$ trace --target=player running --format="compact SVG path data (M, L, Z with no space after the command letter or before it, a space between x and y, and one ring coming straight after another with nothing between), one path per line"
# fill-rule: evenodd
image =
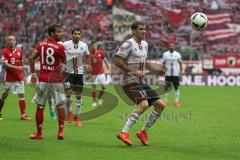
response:
M117 53L114 58L115 65L125 72L123 83L122 87L125 93L133 102L137 104L137 106L131 114L121 132L116 136L127 145L133 145L129 138L129 134L128 133L131 127L135 124L139 117L144 111L148 109L149 106L153 105L154 107L147 121L141 130L138 131L136 135L144 145L148 145L148 139L147 132L150 127L155 123L157 119L160 115L163 110L165 105L163 100L161 100L157 94L152 90L150 86L145 83L144 78L144 74L143 72L144 66L149 70L157 74L161 74L160 70L153 68L151 64L146 61L148 49L148 44L145 40L146 27L144 23L136 21L132 24L131 28L133 37L124 42L120 47Z
M73 118L71 106L73 102L71 96L73 91L74 93L75 91L76 99L76 103L75 101L76 107L76 113L74 117L75 122L76 126L81 126L81 122L79 116L81 112L82 106L82 100L81 96L83 88L84 69L83 62L87 62L85 63L88 64L89 68L87 69L90 69L89 60L89 52L87 44L81 41L80 42L81 37L81 33L80 29L76 28L72 30L72 40L67 41L63 44L66 50L67 54L67 66L66 70L65 87L67 101L66 102L66 110L67 118L69 122L73 121Z
M57 137L59 139L64 139L64 134L63 130L64 126L64 120L65 116L64 111L64 107L66 99L64 90L62 72L62 65L66 63L66 53L64 48L62 44L57 42L60 41L62 34L62 30L61 26L55 24L48 27L48 31L49 37L43 41L38 43L30 58L30 69L32 74L31 81L32 85L36 86L37 79L35 71L35 59L40 58L40 67L39 82L37 88L37 102L36 119L37 133L30 135L30 139L42 139L43 112L44 110L45 104L50 95L54 98L58 114L58 128L59 126Z
M2 120L1 110L2 110L5 101L8 96L10 91L15 94L18 94L19 99L19 103L21 118L21 120L30 120L32 119L25 114L26 106L24 86L24 66L22 60L22 51L20 48L16 48L16 40L14 36L10 35L6 37L6 41L7 47L2 50L2 58L3 66L4 66L6 70L4 83L2 96L0 100L0 120Z
M109 73L109 65L106 59L106 56L104 52L100 49L99 50L96 42L92 43L92 46L90 54L91 60L91 67L92 69L91 74L92 88L92 92L93 102L92 107L94 107L101 106L103 103L103 99L100 98L103 96L106 87L104 86L108 83L107 82L104 65L102 64L105 64L107 69L106 73ZM97 84L101 85L101 90L99 91L98 98L97 96L96 85L99 85Z
M165 88L165 89L166 91L169 86L170 87L169 85L173 84L175 91L175 101L174 105L177 106L181 106L181 104L179 101L180 93L179 89L181 76L182 74L182 61L180 53L174 50L175 49L175 45L172 43L170 43L169 46L169 50L163 53L163 65L164 63L167 69L165 80L167 82ZM166 93L164 93L163 99L166 103L166 105L168 101L167 99L168 95L167 90Z

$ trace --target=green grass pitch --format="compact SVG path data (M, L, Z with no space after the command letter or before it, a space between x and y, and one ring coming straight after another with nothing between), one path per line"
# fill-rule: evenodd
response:
M98 118L82 122L82 126L78 128L71 123L66 122L65 129L65 140L61 141L56 139L57 127L57 121L50 120L49 111L49 107L46 106L43 131L44 135L44 140L30 140L29 135L35 131L35 105L29 102L34 90L30 86L26 86L27 112L34 120L27 122L20 121L17 96L13 95L9 96L2 111L3 119L0 123L0 160L41 160L45 159L58 160L94 160L98 159L109 160L123 160L127 159L138 160L158 160L162 159L166 160L170 159L183 160L240 160L240 95L240 87L181 87L181 97L182 107L174 107L171 101L159 120L149 131L149 140L150 146L142 146L135 134L143 125L147 115L151 109L142 116L130 132L134 145L130 147L126 146L116 138L116 134L123 128L127 114L135 107L130 107L120 99L117 107L112 111ZM92 100L89 98L83 97L84 105L83 113L93 109L91 106ZM116 95L113 87L109 86L106 90ZM173 91L169 96L169 101L173 100Z

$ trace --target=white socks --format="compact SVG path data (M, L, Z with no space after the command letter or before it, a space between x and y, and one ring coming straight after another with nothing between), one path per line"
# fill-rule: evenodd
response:
M122 128L122 132L128 132L131 127L135 124L138 119L139 115L136 113L132 113L128 119L123 129Z
M152 112L149 117L142 129L143 131L147 131L150 127L151 129L151 126L155 123L159 116L159 113L155 112L157 111L152 111Z
M180 92L180 90L175 90L175 102L179 102ZM166 103L168 100L167 101L168 93L166 93L163 95L163 99Z
M82 99L78 100L76 100L76 115L78 115L79 116L81 112L82 106Z
M175 102L179 102L180 92L180 90L176 90L175 93Z
M71 97L70 97L66 99L66 101L65 114L66 114L72 111L72 102L73 104Z

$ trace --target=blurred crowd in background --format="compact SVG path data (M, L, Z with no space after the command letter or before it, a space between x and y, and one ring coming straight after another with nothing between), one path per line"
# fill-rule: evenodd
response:
M30 54L37 42L46 38L46 29L49 24L56 23L61 24L64 30L63 41L71 39L71 30L75 27L80 27L83 34L82 40L89 44L94 41L104 45L105 42L121 43L114 40L113 16L112 12L114 7L126 10L140 16L144 22L148 25L147 38L150 46L149 49L150 58L154 59L159 58L165 49L169 41L176 43L178 49L182 54L184 60L195 60L200 58L202 54L218 53L222 54L229 53L240 53L239 37L240 25L240 0L40 0L0 0L0 49L4 48L4 37L10 33L16 36L18 47L22 47L26 57ZM190 20L191 14L198 11L205 13L228 13L230 18L230 23L235 25L236 35L228 38L214 41L207 40L206 32L196 32L191 29ZM108 50L108 59L113 53Z

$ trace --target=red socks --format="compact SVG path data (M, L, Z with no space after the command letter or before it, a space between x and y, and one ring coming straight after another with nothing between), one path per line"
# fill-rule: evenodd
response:
M21 115L25 114L26 104L25 100L26 99L22 98L20 100L19 98L19 103L20 111Z
M64 122L65 114L64 107L59 107L58 109L57 107L58 113L58 119L59 131L63 131L64 126Z
M43 118L43 114L44 108L37 107L36 115L36 119L37 133L41 134L42 132L42 128Z
M95 88L94 90L93 88L92 93L92 97L94 102L96 102L97 93Z

